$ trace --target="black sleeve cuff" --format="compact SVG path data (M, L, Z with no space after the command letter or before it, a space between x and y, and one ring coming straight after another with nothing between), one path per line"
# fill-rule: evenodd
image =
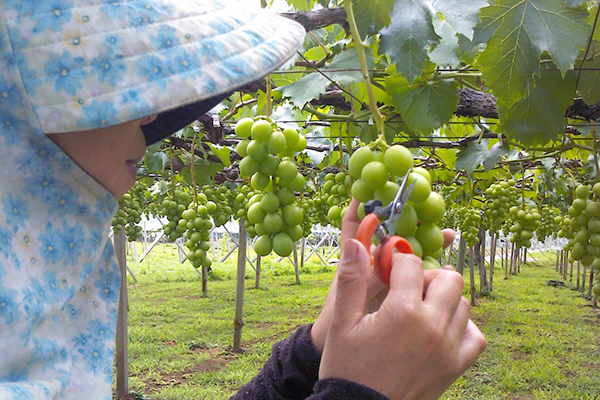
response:
M326 378L328 379L319 380L314 387L314 394L307 399L314 400L322 399L333 400L389 400L389 398L372 389L354 382L338 378Z

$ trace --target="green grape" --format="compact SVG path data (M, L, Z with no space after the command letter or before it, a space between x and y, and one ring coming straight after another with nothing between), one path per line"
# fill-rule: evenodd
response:
M247 117L248 118L243 118L236 123L235 128L235 132L238 137L242 138L246 138L250 136L251 134L251 129L255 121L251 118Z
M412 155L408 149L403 146L399 145L395 145L386 150L384 157L384 163L386 167L390 174L400 177L404 177L408 170L412 168L414 163Z

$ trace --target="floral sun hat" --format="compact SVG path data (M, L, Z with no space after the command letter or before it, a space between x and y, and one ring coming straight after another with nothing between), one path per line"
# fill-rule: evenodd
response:
M159 113L157 120L143 128L148 145L157 142L187 125L214 106L233 90L267 75L290 58L303 42L306 31L301 25L262 9L248 7L248 2L209 0L2 0L0 8L4 22L0 35L6 35L26 93L42 130L45 134L96 129L122 123Z

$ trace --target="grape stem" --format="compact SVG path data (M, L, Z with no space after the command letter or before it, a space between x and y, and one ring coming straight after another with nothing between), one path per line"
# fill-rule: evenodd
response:
M369 101L368 102L379 135L379 139L385 141L384 127L385 126L383 117L378 108L369 74L365 51L365 47L360 36L353 11L352 1L347 0L342 4L347 14L347 21L349 25L354 45L357 52L360 63L364 81L365 82Z
M195 131L191 146L191 154L190 158L191 164L191 176L192 184L194 192L194 202L197 206L198 202L198 196L196 183L195 178L195 162L194 158L195 154L195 143L197 138L198 132Z
M272 83L270 75L266 77L266 115L267 119L270 119L272 111L272 97L271 99L272 93Z

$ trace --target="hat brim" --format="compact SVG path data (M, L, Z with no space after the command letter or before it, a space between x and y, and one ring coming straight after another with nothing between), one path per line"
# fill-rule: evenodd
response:
M154 121L141 127L145 137L147 147L164 139L187 126L209 111L230 95L224 94L190 104L160 113Z

